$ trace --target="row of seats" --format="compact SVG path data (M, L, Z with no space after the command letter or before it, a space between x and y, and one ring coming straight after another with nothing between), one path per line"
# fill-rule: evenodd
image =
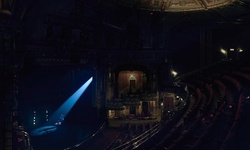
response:
M190 94L188 106L182 116L172 124L173 128L165 132L157 134L161 138L153 138L150 142L154 146L150 149L166 149L170 150L189 149L219 149L226 150L231 148L234 142L231 142L236 139L235 136L240 136L237 131L242 121L242 116L247 117L243 112L249 110L243 107L249 106L245 99L250 98L248 97L249 91L248 87L250 82L250 69L240 67L238 62L224 62L217 66L206 69L193 75L188 76L181 80L181 84L189 87ZM183 124L178 124L179 120L183 120ZM166 128L171 127L166 124ZM250 119L248 120L250 125Z

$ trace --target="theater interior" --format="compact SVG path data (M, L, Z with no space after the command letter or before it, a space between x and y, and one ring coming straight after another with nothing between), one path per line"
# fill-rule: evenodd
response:
M35 0L0 0L0 137L0 150L7 150L165 150L245 150L250 149L250 13L250 0Z

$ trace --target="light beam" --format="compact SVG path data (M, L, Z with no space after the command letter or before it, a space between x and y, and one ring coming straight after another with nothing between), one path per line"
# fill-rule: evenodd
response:
M91 78L82 85L78 90L63 103L53 114L49 119L48 123L46 124L56 125L60 125L61 123L72 108L90 84L92 82L93 78L92 76Z

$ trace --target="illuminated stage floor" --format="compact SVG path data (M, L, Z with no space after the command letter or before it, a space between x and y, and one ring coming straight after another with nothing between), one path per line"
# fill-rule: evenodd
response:
M34 150L62 150L73 145L78 143L82 141L90 136L94 129L90 129L92 128L88 126L79 126L66 124L62 124L61 126L54 127L53 125L52 127L38 128L35 132L41 135L32 136L31 134L31 146L32 144Z

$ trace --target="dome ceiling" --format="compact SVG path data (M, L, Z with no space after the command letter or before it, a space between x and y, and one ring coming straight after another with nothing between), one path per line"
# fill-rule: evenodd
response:
M139 8L140 9L147 10L160 11L173 12L188 11L203 10L207 10L207 9L219 7L230 4L236 0L111 0L115 3L126 6Z

